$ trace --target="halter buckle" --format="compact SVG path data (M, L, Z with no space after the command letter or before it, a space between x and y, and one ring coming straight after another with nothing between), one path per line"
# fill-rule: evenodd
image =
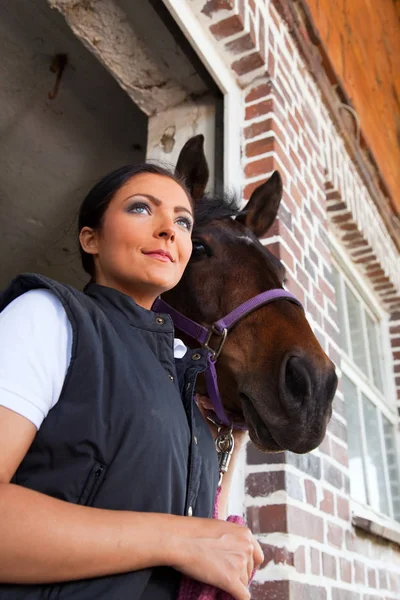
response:
M229 329L225 328L221 331L215 327L214 323L209 330L206 341L204 343L204 347L210 352L212 362L216 362L220 354L226 340L228 330ZM209 343L213 335L216 335L220 337L220 339L217 347L215 348L210 347Z

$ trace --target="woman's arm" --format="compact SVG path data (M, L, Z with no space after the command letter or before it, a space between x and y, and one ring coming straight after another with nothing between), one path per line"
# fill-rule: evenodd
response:
M259 566L262 560L262 553L258 543L247 528L220 521L151 513L105 510L68 503L10 483L11 478L28 449L36 432L35 428L27 419L1 406L0 408L0 582L15 583L50 583L126 572L154 566L171 566L184 573L199 580L216 586L230 593L238 600L246 600L250 597L246 587L253 565Z

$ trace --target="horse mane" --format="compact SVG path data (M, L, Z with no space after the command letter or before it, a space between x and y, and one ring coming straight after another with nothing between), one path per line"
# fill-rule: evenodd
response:
M196 201L194 209L194 232L200 228L209 224L211 221L220 220L236 217L241 211L239 198L235 194L231 193L225 193L223 194L207 194L200 199Z

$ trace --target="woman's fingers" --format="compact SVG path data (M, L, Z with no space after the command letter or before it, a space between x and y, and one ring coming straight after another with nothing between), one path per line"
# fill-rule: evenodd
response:
M184 543L179 554L178 561L170 564L186 575L217 587L231 594L235 600L249 600L248 584L255 569L259 567L263 559L262 549L249 529L240 525L222 521L202 519L185 519L185 526L183 535Z
M257 569L259 568L264 560L264 554L262 550L260 545L254 536L255 535L252 535L253 539L254 549L253 556L254 564L254 568Z

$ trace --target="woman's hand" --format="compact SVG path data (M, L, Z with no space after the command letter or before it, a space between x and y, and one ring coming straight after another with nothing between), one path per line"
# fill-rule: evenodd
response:
M214 586L231 594L235 600L247 600L251 598L248 588L249 581L254 569L258 569L263 560L263 554L260 546L255 537L247 527L232 523L213 519L185 518L185 527L180 532L180 526L178 526L173 537L175 559L172 566L184 574L192 578Z

